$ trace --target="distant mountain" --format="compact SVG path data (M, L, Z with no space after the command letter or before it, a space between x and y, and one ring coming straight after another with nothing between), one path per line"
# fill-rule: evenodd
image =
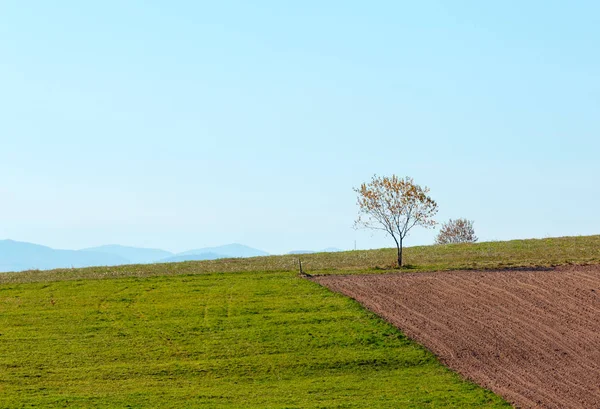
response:
M232 258L266 256L268 253L240 244L232 244L221 246L187 251L179 254L174 254L165 250L130 247L117 245L107 245L79 250L58 250L48 247L29 243L4 240L0 242L0 272L19 271L34 269L42 270L60 268L99 266L111 266L129 264L140 264L160 262L174 262L194 260L210 260L224 258Z
M269 254L263 251L246 246L238 243L233 243L235 244L231 244L215 247L203 248L201 249L191 250L177 254L176 256L197 255L209 253L217 254L226 257L237 258L241 257L245 257L268 256Z
M177 255L160 260L159 263L181 262L186 261L211 260L220 259L229 257L220 254L212 253L203 253L201 254Z
M132 264L144 264L151 263L174 256L174 253L159 249L140 248L117 245L104 245L102 246L84 249L81 251L89 251L97 253L112 254L123 258L127 260Z
M115 255L99 253L89 251L57 250L44 246L28 243L9 240L0 240L0 272L19 271L34 269L47 269L76 267L103 266L127 264L128 260Z
M306 254L310 254L326 252L340 252L344 250L332 247L318 251L304 250L297 250L291 251L286 254L293 255Z
M332 247L328 247L330 248L323 249L322 252L343 252L344 250L338 248Z

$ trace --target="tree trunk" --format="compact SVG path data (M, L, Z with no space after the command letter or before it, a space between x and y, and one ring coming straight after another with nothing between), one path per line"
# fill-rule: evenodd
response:
M398 268L402 268L402 264L403 260L402 261L403 255L402 241L400 240L399 244L397 241L397 250L398 260L397 258L398 264Z

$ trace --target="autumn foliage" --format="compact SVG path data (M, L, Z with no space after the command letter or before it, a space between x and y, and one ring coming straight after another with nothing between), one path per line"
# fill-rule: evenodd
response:
M442 225L441 229L435 240L436 245L437 244L466 243L475 243L478 239L475 234L472 221L462 218L454 220L450 220Z
M375 175L369 183L363 183L360 187L354 189L358 195L357 202L359 209L359 216L355 223L355 227L359 227L385 231L393 238L396 244L398 257L398 267L402 267L402 257L403 241L413 227L418 226L427 228L435 226L436 222L432 219L438 211L436 202L428 196L429 188L416 185L411 177L400 178L395 175L388 177L379 177Z

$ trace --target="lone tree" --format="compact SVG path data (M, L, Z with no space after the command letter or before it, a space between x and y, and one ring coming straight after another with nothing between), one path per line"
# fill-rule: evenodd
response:
M379 177L375 175L369 183L364 183L358 188L353 189L358 194L357 203L359 207L359 215L355 223L355 228L366 228L385 231L394 239L397 248L398 262L398 267L402 268L403 241L414 226L421 226L426 228L433 227L436 223L433 219L438 210L436 202L428 196L429 188L416 185L411 177L400 178L395 175L388 177Z
M442 225L441 229L435 240L436 245L437 244L466 243L475 243L478 239L475 234L472 221L462 218L454 220L450 220Z

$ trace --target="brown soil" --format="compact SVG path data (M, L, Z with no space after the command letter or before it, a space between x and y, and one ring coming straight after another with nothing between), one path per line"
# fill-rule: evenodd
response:
M444 364L480 385L497 393L518 407L573 408L600 408L600 266L571 266L545 271L465 271L430 273L337 276L333 275L314 277L314 281L355 299L366 307L384 318L437 355Z

